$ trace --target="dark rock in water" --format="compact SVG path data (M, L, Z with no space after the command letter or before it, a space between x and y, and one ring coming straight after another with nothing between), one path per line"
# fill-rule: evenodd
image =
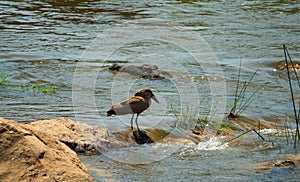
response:
M117 64L114 64L108 68L112 71L117 71L130 74L134 76L138 76L138 77L146 79L159 80L169 78L173 77L167 72L162 70L160 70L156 65L144 64L139 66L137 65L131 65L121 66Z
M135 139L136 143L141 144L149 143L153 143L153 140L147 135L145 131L139 131L135 130L134 132L133 130L134 141Z
M286 161L278 161L273 165L276 167L288 167L295 166L295 163L293 161L289 160L284 160Z
M108 70L115 71L120 71L121 67L121 66L115 63L107 69L110 69Z

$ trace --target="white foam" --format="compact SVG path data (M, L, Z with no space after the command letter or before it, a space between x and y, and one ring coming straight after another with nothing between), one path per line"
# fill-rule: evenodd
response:
M272 135L281 136L285 136L294 135L296 131L295 129L261 129L263 130L259 130L258 132L266 135Z
M228 147L228 144L227 143L223 144L219 140L219 138L215 137L210 138L208 141L203 142L199 142L197 146L197 150L222 150Z

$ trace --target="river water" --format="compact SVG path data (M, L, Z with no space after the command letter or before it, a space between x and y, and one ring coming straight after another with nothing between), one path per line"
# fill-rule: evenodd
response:
M254 72L258 70L247 90L246 98L256 91L251 103L242 114L252 119L260 119L280 121L293 116L293 112L286 73L273 67L273 63L284 59L282 44L286 44L292 57L296 62L300 55L300 4L296 1L270 1L266 2L246 1L108 1L47 1L0 1L0 13L0 74L10 74L5 86L0 86L0 116L22 122L61 117L66 117L79 121L103 126L112 131L128 129L130 116L107 118L105 112L110 105L126 98L142 87L151 87L161 104L154 103L150 109L141 115L140 124L142 128L169 127L181 113L196 117L210 116L212 121L220 120L230 109L233 103L240 62L242 62L240 82L244 82L250 79ZM87 165L93 172L93 176L96 181L114 180L118 181L133 180L139 181L196 180L210 181L283 180L279 176L290 176L290 180L298 178L297 170L284 172L272 171L257 174L253 169L253 163L262 160L274 160L282 151L265 152L241 151L239 149L203 150L196 147L197 151L192 154L180 155L185 151L187 146L178 146L176 150L166 149L176 153L153 163L136 165L120 163L102 155L83 159ZM168 79L158 80L138 79L129 75L116 74L106 70L113 63L124 65L131 64L135 65L152 64L169 73L172 77ZM55 84L55 92L45 94L29 88L34 84L45 86ZM299 94L299 88L295 87L295 95ZM167 147L153 145L161 149ZM294 79L292 85L297 85Z

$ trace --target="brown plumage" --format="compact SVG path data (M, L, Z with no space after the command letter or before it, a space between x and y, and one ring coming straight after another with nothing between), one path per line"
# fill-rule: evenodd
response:
M133 97L131 97L125 100L111 106L107 112L107 116L116 115L121 115L132 114L131 123L131 127L133 130L133 122L134 114L137 114L135 122L136 122L137 128L140 132L137 122L139 114L146 110L151 104L151 99L152 99L158 103L160 103L158 101L150 89L146 88L145 88L136 92Z

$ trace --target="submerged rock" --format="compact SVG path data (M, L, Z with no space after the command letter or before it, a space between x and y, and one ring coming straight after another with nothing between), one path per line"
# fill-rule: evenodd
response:
M108 68L112 71L117 71L130 74L134 76L137 76L141 78L148 79L159 80L169 78L173 77L167 72L162 70L161 70L155 65L145 64L138 66L140 65L131 65L121 66L117 64L114 64Z
M296 163L294 161L287 159L289 160L278 160L274 163L275 162L265 162L257 163L255 169L256 170L268 170L274 168L292 168L296 166Z
M253 129L258 129L275 128L281 128L278 124L269 122L264 120L253 120L249 118L242 116L233 116L229 114L225 120L224 121L232 124L236 126L236 128L239 128L239 130L244 131L250 130Z
M295 166L295 163L293 161L289 160L285 160L283 161L278 161L273 165L276 167L288 167Z
M81 162L74 151L59 141L48 132L42 130L34 126L20 123L2 118L0 118L0 181L92 181L92 179L88 172L86 167Z
M285 70L286 68L286 63L284 60L280 61L270 64L277 69L281 70ZM292 69L295 68L297 71L298 72L300 68L300 62L294 61L293 64L293 66L290 62L288 66L290 68L288 69Z

